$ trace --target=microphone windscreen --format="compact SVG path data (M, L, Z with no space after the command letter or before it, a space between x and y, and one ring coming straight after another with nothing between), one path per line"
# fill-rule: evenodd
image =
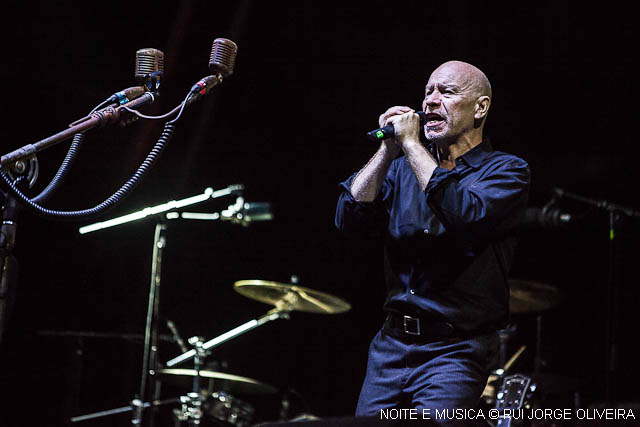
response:
M233 41L223 38L216 38L213 43L209 64L209 68L212 73L216 73L218 72L225 78L231 75L233 72L237 50L237 46Z
M164 53L158 49L148 48L141 49L136 52L135 71L135 77L137 81L143 81L145 77L153 73L164 70Z

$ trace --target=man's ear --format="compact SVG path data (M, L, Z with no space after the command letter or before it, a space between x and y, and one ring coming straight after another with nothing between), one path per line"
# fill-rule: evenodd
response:
M477 120L483 119L488 113L489 108L491 103L490 97L486 96L480 96L476 102L475 107L475 113L474 118Z

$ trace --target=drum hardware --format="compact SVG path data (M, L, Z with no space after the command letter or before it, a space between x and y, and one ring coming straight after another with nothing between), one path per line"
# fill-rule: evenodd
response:
M482 397L486 404L495 403L495 408L501 411L508 410L507 414L519 409L530 408L532 396L542 393L542 395L568 392L574 392L574 396L579 399L580 380L553 374L540 373L546 363L541 357L542 351L541 347L543 331L542 312L553 308L560 304L564 298L561 291L553 286L541 283L514 279L509 281L510 289L510 309L512 314L536 314L535 350L532 373L527 375L523 374L506 375L527 347L521 346L505 364L490 375ZM499 331L500 340L501 364L506 350L506 342L514 331L514 326L503 330ZM503 427L523 423L517 416L512 419L503 417L499 419L497 426Z
M258 327L268 322L282 318L285 319L289 319L289 311L276 309L272 309L264 315L257 319L254 319L202 344L202 348L207 351L212 349L242 334ZM165 366L172 367L191 359L196 355L196 351L192 349L166 362Z
M205 418L211 418L238 427L243 427L251 425L255 411L252 405L239 399L234 395L264 395L276 393L277 389L270 385L248 378L230 374L205 370L196 371L195 369L160 369L158 373L162 381L185 387L193 386L198 381L199 392L193 391L180 398L181 408L174 410L174 419L176 426L185 421L191 425L196 425ZM207 390L216 390L211 392Z
M273 387L251 379L228 374L199 369L202 359L214 348L236 337L271 321L279 319L290 319L290 311L299 311L330 314L345 312L350 309L350 305L341 299L328 294L293 284L287 284L257 280L236 281L234 288L239 294L275 306L264 315L257 319L252 320L206 342L190 340L194 348L166 362L167 369L161 369L157 372L163 379L169 381L166 377L180 378L184 383L184 378L193 377L193 391L185 397L181 410L174 410L176 423L186 421L196 426L202 417L203 411L219 421L242 427L250 425L254 411L250 405L227 393L244 394L270 394L278 391ZM199 392L201 379L208 379L210 383L208 389L215 390L206 400ZM197 369L174 369L170 368L193 358ZM291 281L297 283L295 275Z
M510 293L509 306L511 314L525 314L536 313L536 333L534 363L534 378L540 371L541 367L545 364L541 357L542 317L540 313L555 307L562 302L564 297L561 291L554 286L538 282L515 279L508 279ZM521 346L508 361L506 360L507 342L513 335L517 329L516 324L512 324L503 329L498 331L499 337L499 364L500 368L495 370L489 377L487 384L482 394L482 398L488 405L496 401L496 390L503 386L506 374L526 349L526 346Z
M514 279L509 279L510 295L510 312L514 314L536 314L536 334L534 360L534 375L538 375L546 363L542 357L542 334L543 330L542 313L555 307L561 303L565 297L563 293L556 287L544 283Z
M499 355L498 366L503 367L507 364L507 345L509 340L514 336L517 331L517 325L512 323L508 325L504 328L498 331L499 345Z
M174 418L176 422L175 425L179 426L181 422L187 421L191 425L199 425L202 418L202 400L199 393L190 392L185 395L180 397L181 409L173 409Z
M191 426L199 425L203 414L202 409L204 397L200 392L201 367L204 360L209 352L203 348L203 338L195 336L188 339L188 343L193 346L194 356L194 370L195 375L192 376L192 392L180 397L181 406L180 410L176 409L173 411L175 420L177 425L184 420Z
M254 319L204 343L202 347L206 350L210 350L238 336L274 320L281 319L290 319L290 311L299 311L326 314L335 314L345 312L350 309L350 304L339 298L322 292L299 286L260 280L243 280L234 283L234 289L239 293L249 298L276 306L260 318ZM195 356L195 350L192 349L166 362L165 366L172 367L191 359Z
M167 368L174 366L190 359L194 359L195 369L189 373L172 371L168 369L157 369L158 334L159 324L158 320L160 272L163 251L166 246L167 219L175 219L180 217L171 212L162 220L158 221L154 237L151 280L145 334L145 342L140 390L140 394L133 399L131 406L125 408L88 415L92 418L128 411L132 412L131 424L140 425L144 408L156 406L144 403L140 396L144 397L147 393L147 383L151 374L191 376L192 392L180 397L181 409L175 412L175 422L187 421L191 425L199 425L203 415L202 409L205 398L200 393L200 383L202 378L217 379L216 386L222 379L225 386L232 384L231 388L241 388L250 383L254 391L261 388L263 392L275 392L274 388L248 379L238 380L240 378L214 372L201 370L202 362L210 350L246 332L271 321L282 318L289 319L291 310L328 314L342 313L350 309L350 305L339 298L295 284L290 285L259 280L240 281L234 284L234 289L241 294L253 299L275 306L261 317L250 321L207 342L197 336L189 342L194 347L166 363ZM80 228L81 233L86 233L178 209L213 198L231 194L242 189L241 185L216 192L208 188L204 194L154 207L144 209L137 213ZM226 420L245 420L251 412L248 405L242 404L242 410L234 409ZM217 389L215 398L220 402L230 402L232 396L220 394L225 390ZM153 388L155 381L151 381L154 402L159 401L159 385ZM153 425L153 411L150 417L150 424ZM85 416L73 420L90 419ZM262 216L253 220L263 220ZM238 387L238 382L244 386Z
M141 378L140 382L139 391L132 401L137 402L144 401L146 396L150 394L155 402L159 399L159 391L150 375L157 371L158 363L157 357L158 349L159 312L162 256L167 243L166 233L168 225L167 219L172 219L166 213L224 196L237 194L244 189L244 185L232 185L216 191L209 187L201 194L179 200L173 200L159 205L147 207L133 213L105 221L81 227L78 231L83 234L116 226L150 217L155 217L157 221L154 235L150 285L147 309ZM132 405L134 410L132 412L131 424L139 426L142 422L142 406ZM154 410L150 412L150 425L153 425ZM150 392L146 393L148 384Z
M89 414L72 417L70 421L74 423L103 417L113 415L129 412L135 409L144 410L153 407L158 407L163 405L176 403L181 401L179 397L165 399L149 402L143 402L138 399L131 402L131 405L121 407Z

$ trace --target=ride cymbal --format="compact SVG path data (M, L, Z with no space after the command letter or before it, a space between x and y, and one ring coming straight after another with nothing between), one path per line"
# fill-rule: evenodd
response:
M234 289L243 296L265 303L273 305L280 310L309 312L327 314L335 314L348 311L351 307L349 303L337 297L325 293L300 286L275 282L260 280L242 280L234 283Z

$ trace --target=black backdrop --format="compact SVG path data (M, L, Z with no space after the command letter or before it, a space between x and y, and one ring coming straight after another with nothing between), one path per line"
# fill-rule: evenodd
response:
M338 182L360 168L375 149L362 135L376 125L378 115L392 104L419 106L427 76L439 64L450 59L466 60L484 70L494 85L494 101L486 130L496 148L521 156L530 163L533 175L531 206L543 206L555 186L590 197L638 207L635 126L629 115L636 82L632 71L634 26L628 9L576 10L565 2L545 1L527 6L495 5L491 2L420 2L379 6L370 1L334 8L308 2L180 2L167 6L129 2L5 2L3 8L2 153L58 132L114 91L133 85L134 51L148 46L164 50L166 74L160 100L146 111L161 113L173 107L195 81L206 75L212 39L231 37L240 46L234 75L203 101L187 110L170 145L151 174L128 199L103 217L108 218L229 184L244 183L248 200L272 202L276 220L244 228L225 223L184 222L170 224L162 275L161 315L175 322L184 336L215 336L266 312L269 307L233 293L233 281L254 278L284 281L297 274L301 285L343 297L354 306L349 313L334 316L294 313L291 320L274 322L220 347L209 359L226 364L228 371L298 392L293 407L321 416L350 415L353 410L365 369L367 344L382 322L381 248L377 242L348 241L332 226ZM87 331L105 333L144 333L154 222L144 221L81 236L78 223L52 221L24 212L20 216L16 251L20 272L14 311L0 356L1 422L10 425L61 425L73 415L126 405L139 387L142 345L131 340L50 336L45 331ZM584 219L566 230L524 230L511 276L557 286L568 296L563 304L543 316L543 354L548 372L584 380L580 389L583 407L604 398L605 336L608 235L606 214L563 201L561 206ZM129 127L92 130L68 181L48 206L66 210L92 207L112 193L137 167L160 134L161 124L141 121ZM638 223L629 220L620 253L619 397L625 401L637 400L636 307L639 297L634 269L638 254ZM520 331L510 346L529 345L516 369L530 373L535 333L533 316L514 317ZM36 188L42 189L66 153L67 142L39 154L42 176ZM253 401L262 420L278 417L280 395ZM180 352L173 343L160 344L163 361ZM120 416L86 425L125 425L129 416ZM556 393L548 405L572 407L566 394ZM218 211L234 200L226 199L199 208ZM165 388L164 397L184 391ZM166 410L160 420L169 423Z

